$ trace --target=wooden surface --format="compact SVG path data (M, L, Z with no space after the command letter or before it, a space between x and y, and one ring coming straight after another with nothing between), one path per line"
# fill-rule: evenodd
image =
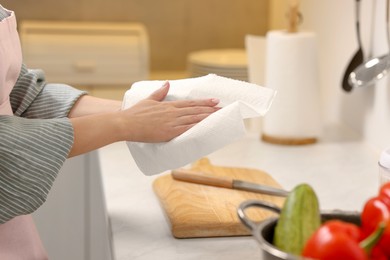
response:
M303 137L299 138L287 137L279 137L270 135L263 133L261 137L262 140L269 143L283 145L292 145L290 146L299 145L303 145L312 144L317 142L317 138L315 137Z
M233 236L250 235L250 233L244 225L239 220L237 214L237 207L242 202L251 199L256 199L269 201L278 205L283 206L284 198L256 193L190 183L174 180L170 174L166 174L156 179L153 184L154 190L166 215L174 237L179 238L206 237ZM201 159L192 165L191 170L206 172L218 176L226 176L280 188L280 185L268 174L260 170L241 168L229 168L212 165L207 159ZM275 214L265 210L257 209L247 209L247 215L253 220L260 221L274 215Z

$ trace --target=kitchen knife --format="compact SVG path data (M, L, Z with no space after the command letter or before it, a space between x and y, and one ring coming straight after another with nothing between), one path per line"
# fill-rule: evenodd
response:
M268 186L250 182L239 180L224 176L214 176L201 172L197 172L190 170L180 168L178 169L172 170L171 174L174 179L177 180L199 184L234 189L255 192L270 195L286 197L289 193L288 191Z

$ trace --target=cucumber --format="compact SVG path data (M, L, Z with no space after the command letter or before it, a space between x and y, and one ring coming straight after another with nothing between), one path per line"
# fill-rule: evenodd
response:
M306 242L314 232L320 227L321 219L318 199L313 189L310 185L304 183L296 186L290 193L286 199L282 208L281 213L276 225L274 235L273 244L281 250L291 254L300 255Z

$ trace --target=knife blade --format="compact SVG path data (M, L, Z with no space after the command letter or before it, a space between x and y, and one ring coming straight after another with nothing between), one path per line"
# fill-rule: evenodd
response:
M235 179L225 176L215 176L201 172L199 172L181 168L170 171L172 176L176 180L205 185L219 187L255 192L269 195L285 197L288 196L289 192L285 190L264 185L256 183Z

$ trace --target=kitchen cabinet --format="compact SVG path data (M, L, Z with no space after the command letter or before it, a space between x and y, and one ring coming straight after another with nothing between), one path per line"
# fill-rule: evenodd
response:
M67 160L60 172L54 184L46 202L38 211L34 213L34 218L38 229L50 259L62 260L66 260L70 259L75 260L108 260L112 259L110 253L110 245L108 225L108 220L105 205L101 181L101 176L96 151L91 153L73 158Z

